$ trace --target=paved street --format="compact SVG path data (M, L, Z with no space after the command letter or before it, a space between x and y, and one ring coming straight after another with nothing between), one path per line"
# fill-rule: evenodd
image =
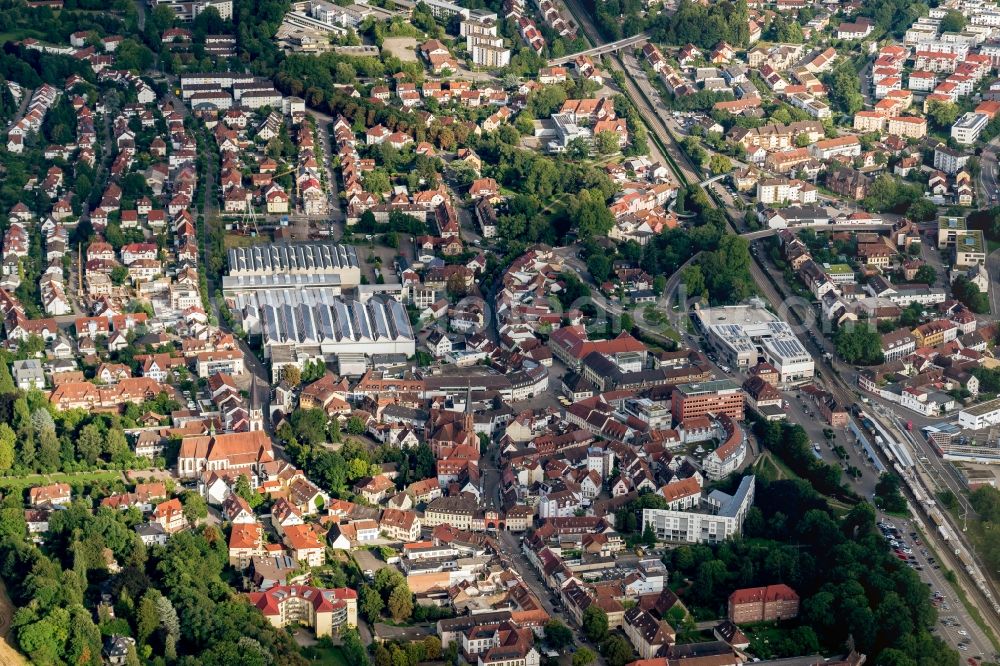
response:
M997 281L1000 276L1000 250L996 250L989 254L986 261L986 266L991 282L989 294L991 314L994 319L1000 318L1000 282Z
M775 284L782 284L782 276L768 263L756 252L750 267L752 277L766 299L778 311L780 316L796 326L800 338L816 361L818 383L826 386L840 403L847 406L855 402L860 393L856 386L856 378L853 369L833 358L827 362L823 360L826 354L834 352L832 342L823 336L812 308L808 303L802 303L790 310L790 302L775 288ZM677 167L689 182L697 182L701 180L667 130L663 121L663 110L654 108L634 83L626 77L626 92L638 109L652 134L656 135L674 158ZM594 43L600 43L597 33L585 12L581 11L577 0L568 0L567 5L577 18ZM949 487L953 470L939 469L938 473ZM730 219L740 219L738 212L731 209L731 203L725 202ZM933 461L932 465L939 466L943 463L932 454L927 458ZM613 68L622 69L615 58L609 58ZM985 608L983 601L975 596L975 601ZM991 619L995 619L990 610L985 611ZM733 228L738 233L742 230Z
M919 527L911 521L880 515L880 519L895 526L901 533L903 543L912 550L918 568L916 571L922 580L927 584L932 595L939 594L938 611L939 618L934 631L948 643L955 646L968 642L968 649L960 649L964 661L969 655L978 659L985 657L991 658L995 651L989 640L971 617L960 599L956 596L948 582L944 577L941 565L927 548L923 538L919 546L914 543L914 538L909 535Z
M513 567L528 587L538 598L543 608L551 618L558 619L571 629L577 646L586 646L598 656L596 663L601 664L605 663L603 657L600 657L597 646L587 641L571 617L565 612L561 602L553 605L552 601L556 598L548 590L535 569L527 559L521 549L520 537L516 534L508 531L499 532L502 551L502 557L507 565Z

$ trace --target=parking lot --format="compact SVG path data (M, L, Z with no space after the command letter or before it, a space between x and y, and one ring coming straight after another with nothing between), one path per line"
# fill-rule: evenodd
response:
M947 643L960 651L963 663L977 664L985 660L992 661L997 658L992 644L968 613L960 599L956 598L941 566L927 548L908 520L885 518L878 525L893 551L894 555L913 569L928 587L932 601L938 612L938 623L932 630Z
M353 557L357 563L359 568L365 576L372 576L381 569L387 566L387 564L370 551L365 549L359 549L352 552Z

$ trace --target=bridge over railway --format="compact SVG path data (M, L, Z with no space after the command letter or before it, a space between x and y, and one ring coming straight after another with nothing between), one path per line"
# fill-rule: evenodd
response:
M566 64L574 61L577 57L584 56L594 57L613 52L648 41L649 37L649 33L643 32L631 37L605 44L566 56L552 59L548 61L549 66L554 66Z

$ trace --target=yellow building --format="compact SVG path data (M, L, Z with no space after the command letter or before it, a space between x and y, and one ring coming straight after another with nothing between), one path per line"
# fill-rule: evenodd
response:
M357 627L357 591L347 588L325 589L311 586L291 585L289 586L274 586L263 592L255 592L248 595L250 603L256 606L275 627L281 628L294 623L302 624L312 628L317 637L332 635L333 631L342 627Z

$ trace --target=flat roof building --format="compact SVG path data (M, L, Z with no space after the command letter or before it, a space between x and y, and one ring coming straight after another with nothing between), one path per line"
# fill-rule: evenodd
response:
M743 420L745 395L739 386L731 380L725 379L677 385L672 393L672 411L675 422L679 423L688 418L699 416L712 415L716 416L725 415L737 420Z
M958 419L958 423L960 427L966 429L977 430L996 425L1000 425L1000 397L992 400L964 408L959 412Z
M795 335L790 326L765 308L761 302L754 300L750 304L724 307L701 308L696 311L700 326L704 329L713 345L719 348L729 364L745 370L756 365L761 355L778 370L780 383L785 384L802 382L813 378L815 369L813 359Z

